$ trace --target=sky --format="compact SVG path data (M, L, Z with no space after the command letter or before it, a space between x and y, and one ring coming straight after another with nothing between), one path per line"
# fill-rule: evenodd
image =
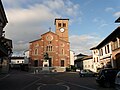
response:
M2 0L5 11L8 21L8 23L4 29L5 31L6 38L12 39L13 43L13 55L23 55L23 52L29 49L29 42L40 38L41 35L48 31L49 31L49 27L51 27L53 32L55 32L55 27L54 22L55 18L65 18L69 19L69 32L70 50L74 51L76 55L77 54L81 53L90 55L91 53L90 47L91 48L95 46L96 46L104 39L114 30L118 27L119 23L114 23L117 18L120 17L120 0Z

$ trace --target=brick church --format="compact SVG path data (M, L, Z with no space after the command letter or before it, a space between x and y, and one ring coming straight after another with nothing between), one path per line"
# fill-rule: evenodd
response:
M50 30L47 32L41 35L40 39L35 40L30 42L29 48L30 54L29 52L30 58L30 62L32 66L37 67L51 67L55 69L56 71L61 69L65 70L66 67L69 67L70 63L70 45L68 33L68 23L69 19L65 19L57 18L54 23L56 28L55 32L53 32Z

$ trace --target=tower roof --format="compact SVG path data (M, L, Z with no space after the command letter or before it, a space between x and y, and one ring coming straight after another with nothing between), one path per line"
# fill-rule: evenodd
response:
M69 19L57 18L56 17L54 24L55 26L56 24L56 20L69 20Z

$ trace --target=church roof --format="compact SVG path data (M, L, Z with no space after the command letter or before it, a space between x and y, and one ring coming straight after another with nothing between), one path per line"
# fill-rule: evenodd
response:
M57 35L57 34L51 31L49 31L41 35L42 36L48 33L53 33L51 34Z
M38 39L34 40L29 42L30 43L35 42L40 40L42 39Z
M51 33L57 36L60 36L55 33L51 31L49 31L41 35L42 36L46 34ZM35 42L40 40L42 39L38 39L34 40L29 42L30 43ZM60 39L58 39L64 42L68 42L67 41ZM70 43L69 41L68 43Z

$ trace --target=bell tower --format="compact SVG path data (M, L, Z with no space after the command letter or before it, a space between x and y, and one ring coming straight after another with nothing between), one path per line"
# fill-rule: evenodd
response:
M69 42L68 29L68 23L69 19L65 19L57 18L56 20L55 18L55 23L54 23L56 26L56 30L55 32L58 36L59 34L60 39L64 40L65 41Z

